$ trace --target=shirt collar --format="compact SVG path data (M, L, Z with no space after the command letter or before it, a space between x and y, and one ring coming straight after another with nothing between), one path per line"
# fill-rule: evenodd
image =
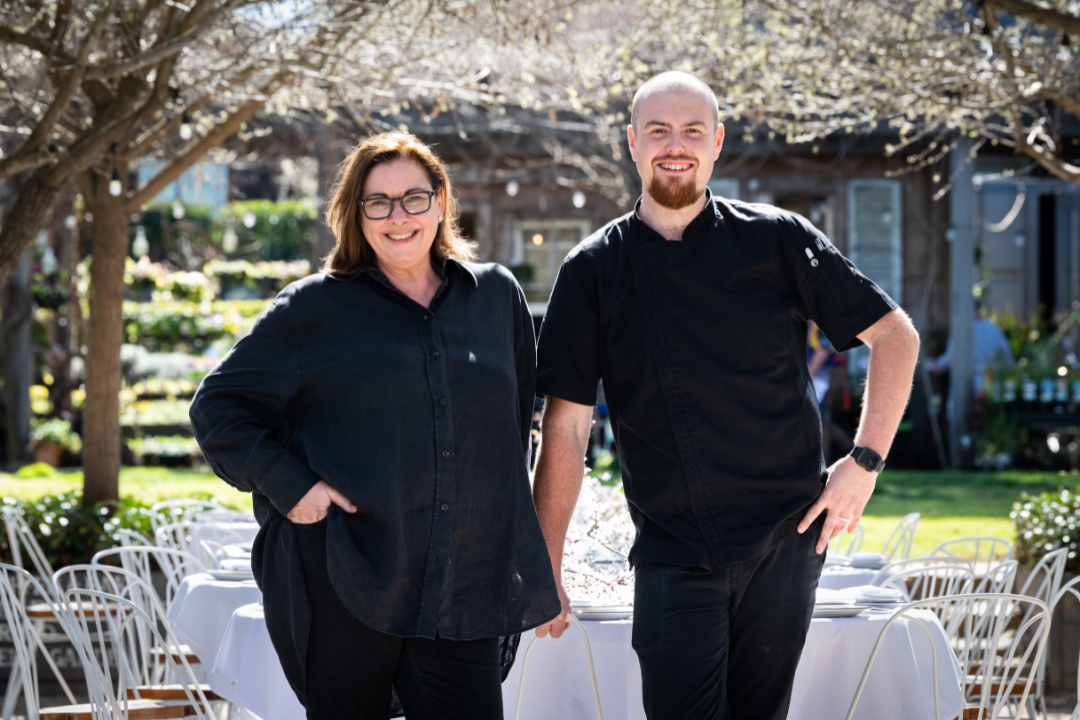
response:
M443 262L443 277L446 278L446 269L450 264L457 268L463 275L471 280L474 287L478 287L478 280L473 270L465 263L453 258L445 258ZM362 268L354 272L347 274L329 273L328 277L341 282L350 283L354 281L363 274L382 275L379 271L372 269Z
M708 232L721 217L720 209L715 202L710 189L706 187L706 204L700 213L686 227L683 232L683 241L689 240L700 234ZM634 206L633 219L638 223L640 228L644 233L647 240L665 240L662 235L646 223L641 217L639 212L642 201L640 197Z

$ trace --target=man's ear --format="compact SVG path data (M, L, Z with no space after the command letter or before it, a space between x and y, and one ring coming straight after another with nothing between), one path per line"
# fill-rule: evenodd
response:
M632 159L636 161L636 140L633 124L628 124L627 129L628 140L630 152Z
M724 137L724 127L722 123L718 123L716 134L716 145L714 157L714 161L718 159L722 148Z

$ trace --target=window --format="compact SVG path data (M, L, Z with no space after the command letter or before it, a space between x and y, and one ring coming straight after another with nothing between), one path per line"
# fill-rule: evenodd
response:
M852 180L848 186L848 214L849 218L848 257L862 273L875 282L899 304L902 300L903 259L902 255L901 200L900 182L895 180Z
M588 220L525 220L515 223L513 264L515 273L524 290L534 314L542 314L561 265L567 254L589 234L590 228Z
M715 178L708 181L708 186L713 195L730 200L740 200L740 184L737 179L723 178L719 179Z

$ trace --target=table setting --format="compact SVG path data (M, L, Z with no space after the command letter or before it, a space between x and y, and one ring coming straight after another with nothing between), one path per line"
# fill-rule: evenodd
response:
M587 636L604 717L643 720L640 667L631 643L633 622L633 576L625 557L635 532L618 489L586 482L568 534L564 573L580 628L574 624L558 639L536 639L531 631L524 634L513 669L503 684L504 715L508 720L593 719L597 715L583 629ZM306 714L288 684L269 639L259 591L250 574L250 544L237 543L219 548L217 569L185 578L168 616L178 633L210 671L209 682L215 692L244 708L245 717L267 720L301 720ZM814 614L794 684L789 720L815 720L845 717L877 637L891 615L904 604L902 593L869 584L885 561L881 556L832 560L817 592ZM888 717L931 717L933 713L933 649L924 631L904 618L891 626L854 716L859 720L882 717L882 708L888 708ZM922 610L915 614L936 638L940 707L959 706L959 667L936 615ZM831 587L823 580L830 574L847 582L842 588Z

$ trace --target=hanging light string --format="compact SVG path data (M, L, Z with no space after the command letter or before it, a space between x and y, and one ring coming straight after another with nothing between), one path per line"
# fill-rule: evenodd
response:
M109 194L117 198L122 194L123 190L118 168L118 143L112 143L111 148L114 162L109 187Z

